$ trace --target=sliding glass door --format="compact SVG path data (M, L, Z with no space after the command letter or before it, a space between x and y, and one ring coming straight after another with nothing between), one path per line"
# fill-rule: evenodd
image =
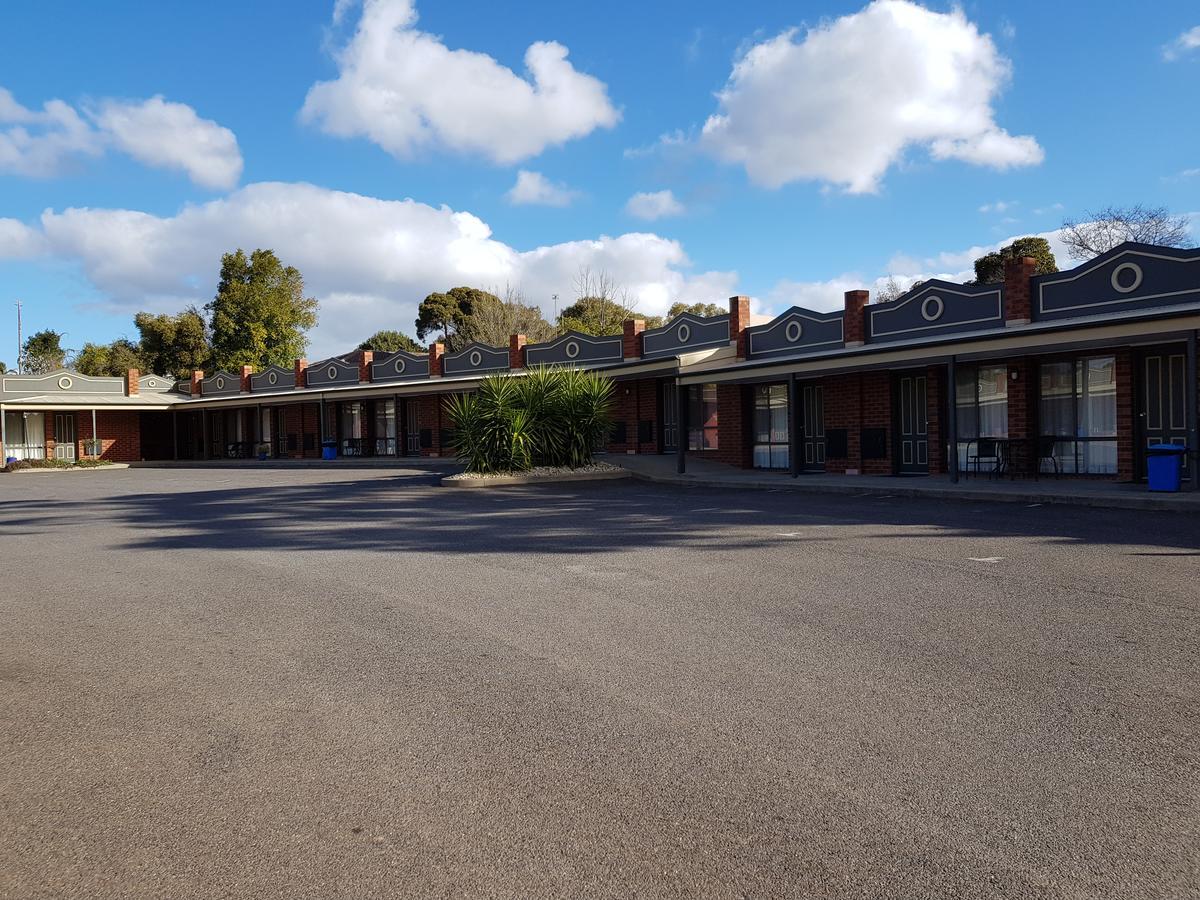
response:
M1074 474L1115 474L1117 469L1116 394L1116 364L1113 356L1098 356L1042 363L1040 367L1039 390L1039 411L1040 433L1045 440L1053 439L1053 451L1063 472ZM1052 470L1052 461L1043 459L1040 466L1045 473Z

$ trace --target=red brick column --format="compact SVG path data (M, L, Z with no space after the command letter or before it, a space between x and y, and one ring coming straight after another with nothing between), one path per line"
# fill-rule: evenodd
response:
M729 325L730 341L736 343L737 359L746 359L748 355L747 349L748 337L746 331L750 324L750 297L740 295L729 298L729 308L730 312Z
M952 397L952 392L946 385L946 372L944 366L931 366L926 371L927 387L927 432L929 471L934 474L949 471L945 456L947 436L943 432L942 422L943 398Z
M53 458L57 442L55 430L55 417L52 412L43 416L44 424L44 439L45 453L47 458Z
M641 335L645 328L645 320L637 319L628 319L623 322L623 359L640 359L642 355L642 342Z
M888 372L868 372L860 375L861 428L884 428L887 434L887 454L885 459L862 460L862 474L889 474L893 473L894 442L892 438L892 421L891 378Z
M1131 350L1123 349L1115 353L1117 453L1117 480L1125 482L1135 481L1136 475L1134 467L1134 443L1135 439L1133 383L1133 363Z
M306 372L307 374L308 360L301 358L294 361L294 386L297 388L303 388L307 386L307 381Z
M753 464L752 445L749 432L752 409L748 387L740 385L717 384L718 423L718 447L714 457L720 462L742 468L751 468Z
M1028 324L1032 319L1031 292L1031 279L1036 272L1037 262L1032 256L1004 260L1004 309L1006 324L1010 326Z
M358 375L360 383L369 383L371 380L371 367L373 360L373 350L361 350L359 353L359 373Z
M254 366L245 365L240 368L240 392L247 393L251 391L251 377L254 372Z
M439 342L430 343L429 350L429 373L430 377L439 377L443 375L442 365L442 361L445 351L445 347L443 343Z
M194 397L200 396L201 392L201 384L205 376L204 372L200 370L192 371L190 382L190 395Z
M126 380L126 395L131 397L139 394L139 383L140 373L137 368L127 369Z
M860 437L861 419L859 401L859 375L838 375L823 379L825 425L827 440L826 471L832 473L861 472ZM828 451L828 432L834 429L845 429L847 433L847 451L845 457L831 457Z
M509 369L521 369L525 368L524 349L526 342L526 336L522 334L515 334L510 335L509 348Z
M869 292L865 290L852 290L844 293L844 319L843 326L845 347L851 347L863 346L865 340L865 310L869 297Z

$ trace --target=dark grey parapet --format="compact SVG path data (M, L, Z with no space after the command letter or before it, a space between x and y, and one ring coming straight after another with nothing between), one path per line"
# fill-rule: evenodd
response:
M240 393L241 385L240 375L236 375L222 371L220 371L205 377L200 384L201 395L205 397L216 397L236 395Z
M1054 320L1107 312L1124 312L1141 308L1158 307L1200 301L1200 249L1175 249L1131 242L1126 242L1072 270L1033 277L1031 287L1032 316L1034 320Z
M711 317L702 317L689 313L683 313L660 328L645 330L642 335L643 358L649 359L675 355L725 345L730 342L728 314Z
M525 345L525 361L528 366L543 364L563 364L572 365L616 363L623 360L623 335L594 336L572 331L553 340L537 344Z
M1004 325L1003 284L963 285L935 279L924 282L895 300L867 305L866 340L870 343L910 340L937 335L975 331Z
M125 383L122 377L112 377L84 376L72 371L61 370L40 375L19 375L11 372L0 377L0 399L13 400L36 395L44 395L54 400L57 395L87 394L92 395L114 395L121 396L125 394Z
M176 383L176 379L172 377L168 377L152 374L147 374L139 377L138 382L138 389L139 393L167 393L173 390Z
M749 358L758 358L820 350L836 349L844 346L844 311L818 312L794 306L770 322L747 329Z
M318 387L357 384L359 380L359 366L357 360L343 357L332 357L309 365L306 371L307 387Z
M376 353L371 364L371 382L393 382L426 378L429 374L429 359L427 355L416 354L405 351L397 351L390 353Z
M266 391L275 391L295 388L295 374L293 370L276 365L272 365L262 372L251 375L251 392Z
M467 375L509 369L509 349L492 347L479 343L471 343L462 350L452 354L445 354L442 359L443 375Z

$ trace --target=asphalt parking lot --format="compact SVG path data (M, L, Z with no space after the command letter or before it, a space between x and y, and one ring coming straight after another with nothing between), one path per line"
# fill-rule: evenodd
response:
M1191 515L892 498L801 495L609 483L467 492L441 489L426 471L237 468L101 471L0 476L3 632L0 665L0 897L115 897L1200 897L1200 523Z

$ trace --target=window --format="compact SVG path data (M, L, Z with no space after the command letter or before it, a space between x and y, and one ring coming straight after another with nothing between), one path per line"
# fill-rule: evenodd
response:
M718 426L717 389L715 384L688 386L688 450L718 450Z
M753 459L755 468L772 469L785 469L789 467L789 443L788 426L789 422L788 391L786 384L758 385L754 392L754 438Z
M395 403L392 399L374 402L374 421L375 451L376 455L396 455L396 414Z
M1082 474L1115 474L1117 462L1116 429L1116 396L1115 357L1105 356L1044 363L1040 366L1039 414L1041 436L1056 438L1054 452L1064 472ZM1051 462L1042 461L1043 472L1050 470Z
M19 459L45 459L45 427L44 414L40 412L19 412L5 411L4 416L4 427L5 437L4 456Z
M959 471L966 471L969 456L976 450L975 442L980 438L1008 438L1008 383L1006 366L959 367L956 373L955 397L957 418L957 449Z
M346 402L339 405L341 447L343 455L352 456L363 455L363 440L365 433L364 403L358 402Z

